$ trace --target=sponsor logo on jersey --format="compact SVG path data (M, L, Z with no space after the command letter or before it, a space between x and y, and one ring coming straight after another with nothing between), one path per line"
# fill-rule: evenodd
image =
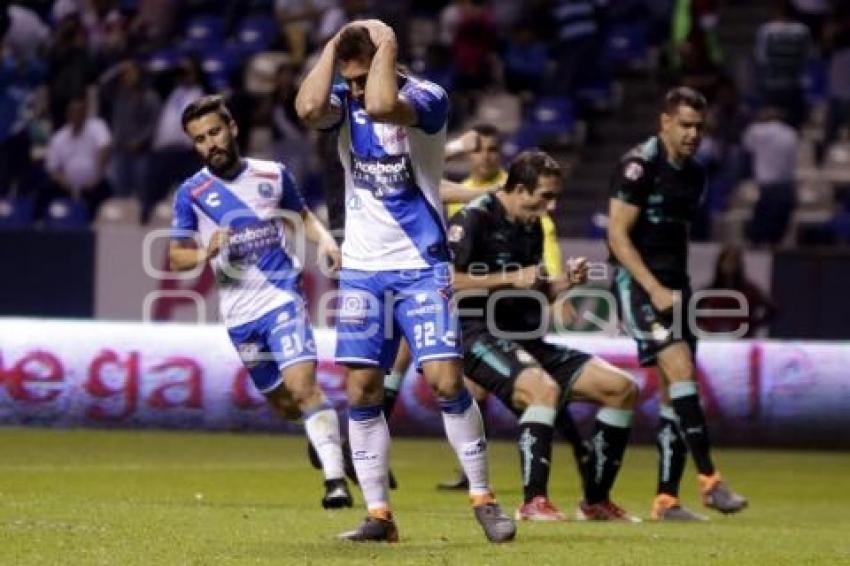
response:
M354 195L348 199L347 204L347 209L354 211L360 210L362 207L362 201L359 196Z
M219 193L215 192L211 192L205 199L207 205L213 208L220 206L221 202Z
M460 242L463 238L464 234L464 230L463 226L459 225L452 225L449 230L448 237L448 241L455 243ZM495 237L495 234L491 235Z
M240 262L254 262L265 252L276 248L280 248L283 235L278 225L271 221L263 221L235 230L228 240L229 260Z
M272 198L274 195L274 188L272 184L267 182L261 182L257 188L258 192L262 197L267 198Z
M519 362L523 364L528 365L535 364L536 362L532 355L522 348L518 348L515 352L516 357Z
M409 155L405 154L399 155L393 155L381 158L364 159L351 152L351 172L354 184L358 188L369 190L377 198L383 198L393 196L405 190L414 186L413 171Z

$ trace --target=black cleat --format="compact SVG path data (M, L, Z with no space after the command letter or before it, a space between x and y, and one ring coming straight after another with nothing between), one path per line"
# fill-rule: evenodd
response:
M357 529L339 534L338 539L356 542L386 542L391 543L398 542L399 537L398 530L392 518L388 519L384 519L368 516L364 521Z
M504 514L499 505L494 501L482 504L473 507L474 513L486 536L490 542L499 543L512 541L515 537L516 533L516 524L511 518Z
M352 508L353 500L345 479L325 480L325 493L321 502L324 509L337 509L345 507Z
M437 485L437 489L441 490L458 491L465 491L469 489L469 482L467 477L463 471L460 471L456 479L439 483Z

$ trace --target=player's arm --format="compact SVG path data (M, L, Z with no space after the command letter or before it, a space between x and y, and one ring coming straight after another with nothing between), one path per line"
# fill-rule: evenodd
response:
M295 104L296 111L300 119L309 127L319 129L328 128L340 120L342 109L340 105L331 104L331 97L335 68L335 52L337 35L326 44L317 62L304 79L296 97Z
M366 28L376 49L368 74L365 90L365 109L370 118L376 121L408 126L416 125L418 118L415 107L398 92L397 55L398 48L395 34L391 28L379 20L364 20L355 22L349 25L359 25Z
M215 232L206 248L198 247L193 239L187 238L173 239L170 244L169 249L169 262L171 271L189 271L195 269L200 265L209 260L217 256L229 237L229 231L223 229Z
M338 245L330 233L318 218L307 206L298 188L294 177L289 170L281 165L282 185L282 192L279 207L283 210L296 211L301 217L305 238L317 245L317 250L319 261L324 263L333 273L341 267L341 255Z
M480 191L471 189L466 187L461 184L450 181L446 179L441 179L440 183L439 192L440 198L443 203L467 203L482 195Z
M339 247L331 234L315 214L306 207L301 213L304 224L305 234L306 238L317 245L317 251L320 261L324 261L326 266L333 272L338 271L341 266L341 253Z
M445 145L444 150L445 158L448 160L463 156L480 148L481 143L479 134L474 130L469 130L457 138L449 141Z
M668 310L673 304L672 292L661 284L648 268L631 240L630 233L638 219L641 208L617 198L611 198L609 210L608 244L614 256L617 260L648 293L654 305L661 310Z

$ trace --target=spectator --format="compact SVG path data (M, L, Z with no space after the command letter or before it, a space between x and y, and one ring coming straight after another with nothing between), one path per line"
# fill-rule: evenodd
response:
M850 127L850 5L845 4L839 9L834 23L829 26L826 32L826 46L829 57L829 107L826 123L824 145L819 152L823 156L824 150L837 140L842 127Z
M322 45L330 39L348 22L367 17L369 13L370 5L369 0L340 0L339 4L329 8L323 12L320 22L316 41L317 45Z
M196 62L189 58L183 58L178 64L176 71L176 84L164 103L154 132L153 145L151 182L142 198L142 222L146 223L155 204L165 196L176 183L192 174L198 168L198 162L191 142L183 130L181 122L182 112L190 103L203 95L204 91L201 84L199 70Z
M282 37L286 39L293 62L300 67L305 62L310 44L310 31L316 29L324 13L330 9L336 7L336 0L275 0L275 13Z
M808 27L812 37L818 42L821 38L821 34L824 23L830 11L830 0L791 0L794 19L801 22ZM846 4L846 0L835 2L836 6Z
M94 78L95 66L89 52L86 33L79 16L75 13L71 13L58 22L48 54L50 106L50 115L54 128L64 122L66 108L73 97L85 91Z
M29 58L21 59L15 57L10 53L3 54L0 50L0 195L20 193L25 189L23 185L31 165L30 151L31 145L28 124L31 106L36 90L43 82L46 72L44 65L38 60Z
M757 121L749 126L744 133L743 142L744 148L752 155L754 176L759 188L759 197L754 209L748 235L751 241L756 244L768 243L773 244L780 242L784 235L794 208L796 199L796 189L795 172L799 137L796 131L781 120L781 111L774 108L765 108L760 113Z
M132 36L135 41L155 47L163 45L175 30L178 16L178 0L139 0L137 12L130 26Z
M16 4L6 6L4 2L0 2L0 10L4 10L3 18L7 21L5 32L0 25L0 38L6 49L10 51L11 55L20 60L30 60L40 57L47 46L50 34L50 30L34 11Z
M277 70L271 121L274 140L274 149L275 159L286 164L299 181L304 184L308 176L312 156L315 150L296 112L294 103L298 88L296 70L291 63L281 63Z
M99 68L111 66L124 55L127 48L127 31L128 23L118 8L116 0L90 0L81 13L81 19L86 31L91 52Z
M707 290L736 291L743 296L744 304L741 306L740 297L711 296L701 299L698 303L698 308L729 312L738 310L743 306L745 311L740 315L712 316L698 319L698 326L703 332L720 333L734 332L746 324L747 330L742 337L749 338L756 336L757 331L768 323L775 314L776 308L772 300L756 285L747 279L742 252L737 246L725 246L720 252L717 259L714 279Z
M149 157L154 127L158 118L161 104L158 95L146 84L140 63L134 60L127 60L121 64L117 87L112 95L112 107L111 120L115 141L115 149L113 159L113 177L115 193L122 196L133 195L140 199L146 194L149 177Z
M759 28L755 50L755 59L758 69L760 92L767 105L779 107L784 111L789 124L796 128L800 127L806 116L806 108L804 94L804 77L811 50L811 39L808 29L802 23L791 20L791 9L787 2L781 2L774 18Z
M550 90L556 95L569 96L580 86L593 83L593 77L599 75L604 53L604 39L603 26L607 8L608 0L559 0L553 3L551 16L554 27L554 35L551 51L556 57L556 65ZM607 76L604 69L600 72Z
M677 0L674 7L673 19L671 27L672 39L672 65L675 69L682 64L682 47L687 44L690 48L698 53L698 57L705 59L708 64L718 67L722 64L722 55L717 30L719 19L719 12L716 0Z
M537 34L533 21L525 20L517 23L512 30L510 38L505 48L504 57L506 87L511 91L517 93L528 91L537 94L541 92L548 65L548 51L546 45Z
M497 41L497 30L490 11L482 0L459 0L444 9L441 15L441 38L450 40L455 72L455 88L464 91L486 89L496 78L495 60Z
M67 197L82 200L86 205L90 218L94 218L101 203L110 196L110 189L106 179L106 172L112 139L108 126L101 118L88 116L87 103L85 96L75 96L69 101L67 111L67 123L52 136L49 142L46 155L46 167L50 180L50 185L39 196L38 210L43 210L54 198Z

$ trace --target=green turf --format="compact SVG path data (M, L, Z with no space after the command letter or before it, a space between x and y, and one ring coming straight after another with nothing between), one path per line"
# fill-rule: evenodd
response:
M716 456L733 485L751 499L751 508L738 517L712 515L710 523L697 525L653 524L521 524L517 542L498 546L485 543L462 495L434 491L434 483L453 474L453 457L442 441L401 439L393 445L393 466L402 488L393 495L402 541L399 545L359 545L334 541L335 533L355 526L363 516L362 508L329 513L319 508L320 476L307 466L302 438L287 436L108 431L60 431L0 428L0 564L323 564L382 563L407 564L724 564L850 564L850 453L722 450ZM654 451L642 446L629 450L616 492L617 500L633 511L645 516L654 486ZM519 500L517 457L512 444L498 441L492 445L493 478L502 502L511 512ZM566 510L571 510L578 496L572 464L565 447L558 447L551 496ZM684 501L696 505L695 483L689 469Z

